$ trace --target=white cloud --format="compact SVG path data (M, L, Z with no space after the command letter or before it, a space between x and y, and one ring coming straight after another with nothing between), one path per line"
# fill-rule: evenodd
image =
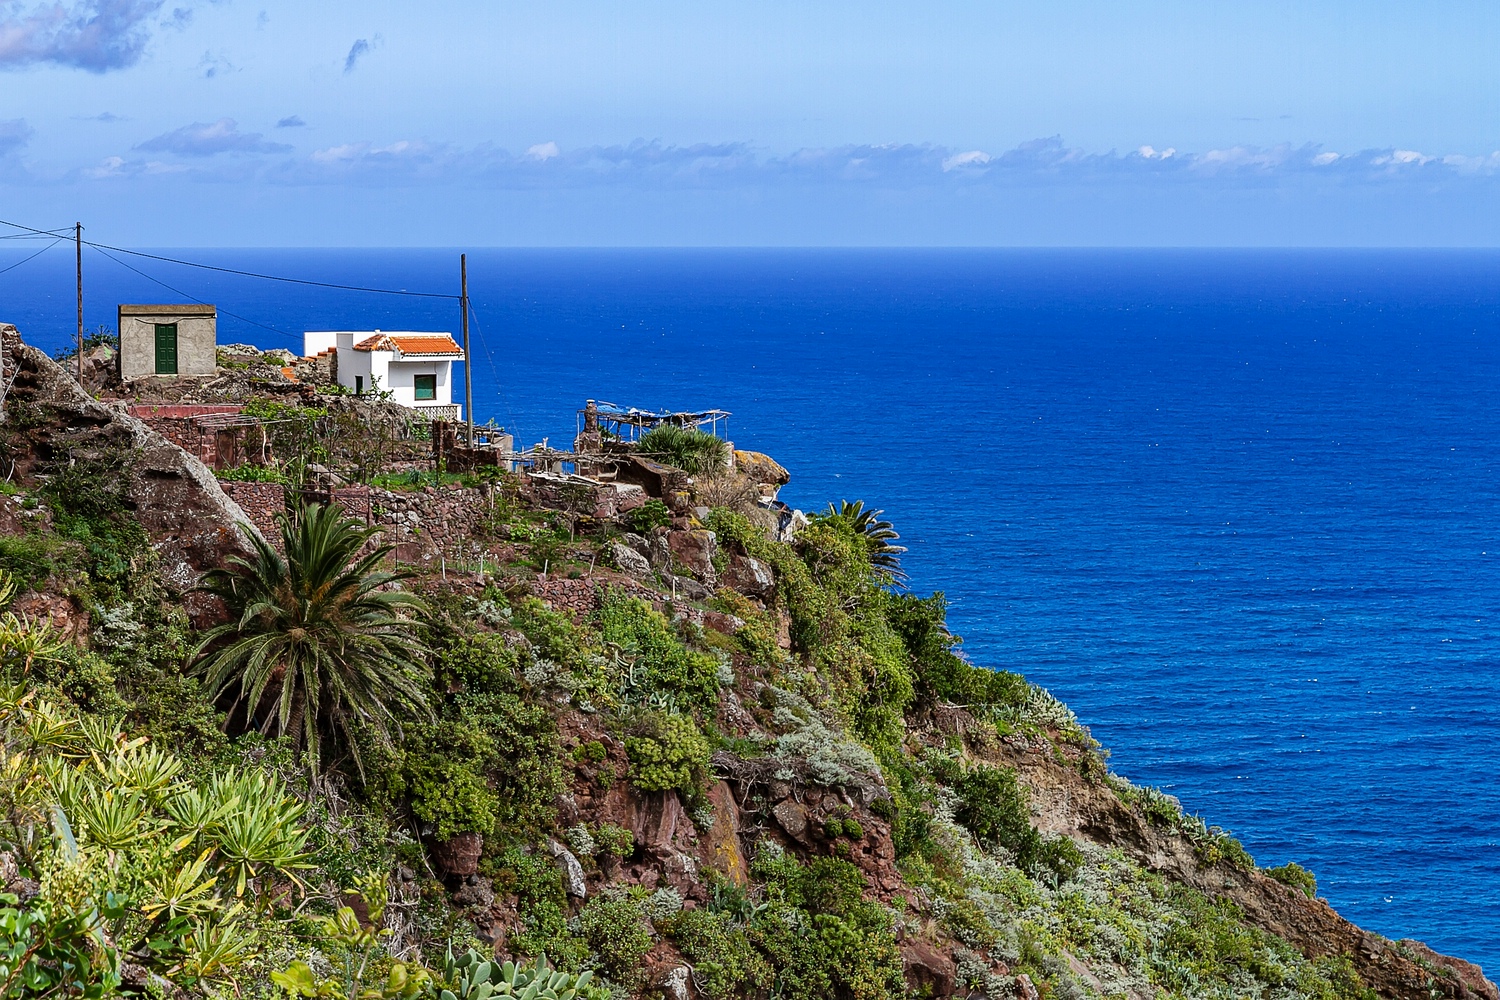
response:
M184 175L196 181L261 181L282 185L344 184L383 187L472 184L495 189L560 190L611 187L642 190L788 188L875 188L893 191L954 186L1000 188L1088 187L1103 190L1113 185L1203 189L1306 184L1390 184L1420 176L1424 184L1445 181L1472 183L1500 174L1500 153L1437 156L1400 148L1337 154L1315 145L1262 147L1239 145L1193 153L1171 147L1137 146L1125 152L1094 152L1070 145L1057 136L1036 139L999 152L896 143L804 148L781 154L744 143L669 145L658 141L566 148L551 140L510 151L488 143L467 146L415 138L334 143L306 154L239 129L231 118L209 124L195 123L151 139L136 148L146 153L169 153L165 163L148 163L126 156L91 168L87 176L114 176L122 172L182 171L178 158L197 162ZM12 150L25 140L10 138Z
M1413 164L1421 166L1430 162L1435 158L1413 150L1395 149L1384 155L1374 158L1371 162L1379 165L1390 164L1405 166Z
M958 168L973 166L981 166L989 163L992 159L988 153L978 150L974 150L966 152L957 153L942 160L942 171L948 172Z
M289 151L292 146L266 141L260 133L240 133L235 119L223 118L213 123L196 122L150 139L140 144L137 148L144 151L173 153L185 156L210 156L221 153L272 153Z

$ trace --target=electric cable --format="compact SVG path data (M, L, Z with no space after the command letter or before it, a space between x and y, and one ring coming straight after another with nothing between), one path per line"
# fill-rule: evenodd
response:
M65 237L59 237L50 244L21 260L4 268L0 268L0 274L3 274L24 264L46 252L54 247L59 243L64 241Z
M190 295L179 288L174 288L161 280L155 279L137 267L133 267L110 253L106 252L94 244L90 243L93 248L122 267L134 271L149 282L153 282L175 295L180 295L184 298L188 298L201 306L207 306L212 303L207 303L194 295ZM275 327L269 327L263 322L258 322L224 309L214 306L217 311L232 319L237 319L241 322L247 322L254 327L259 327L263 330L269 330L277 336L286 337L296 343L297 338L295 334L288 333Z
M428 298L437 298L457 301L461 296L447 293L436 293L357 286L265 274L177 259L84 240L84 243L97 249L123 253L158 261L253 278L340 290Z
M495 395L499 397L509 419L509 427L515 440L519 443L523 441L519 426L515 419L507 396L502 389L503 383L499 376L494 360L493 355L483 335L476 311L473 306L471 296L468 308L473 326L475 337L479 342L482 350L492 374ZM472 364L472 358L465 358L465 364Z
M59 227L59 229L51 231L41 230L4 220L0 220L0 225L5 225L17 229L25 231L27 233L42 236L59 236L72 235L75 231L74 226Z

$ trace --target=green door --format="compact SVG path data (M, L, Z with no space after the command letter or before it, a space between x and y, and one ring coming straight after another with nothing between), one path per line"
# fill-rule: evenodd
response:
M178 329L176 324L155 324L155 374L178 374Z

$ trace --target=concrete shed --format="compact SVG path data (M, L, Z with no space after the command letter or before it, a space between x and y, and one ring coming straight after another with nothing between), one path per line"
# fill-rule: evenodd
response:
M118 354L120 378L128 379L151 376L212 376L216 374L216 306L201 304L118 305L117 324L120 346Z

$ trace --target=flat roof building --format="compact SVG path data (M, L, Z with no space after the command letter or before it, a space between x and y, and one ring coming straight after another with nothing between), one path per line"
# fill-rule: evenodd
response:
M118 370L120 377L126 380L144 377L212 376L216 374L216 306L204 304L120 304L117 311L117 330L119 335Z

